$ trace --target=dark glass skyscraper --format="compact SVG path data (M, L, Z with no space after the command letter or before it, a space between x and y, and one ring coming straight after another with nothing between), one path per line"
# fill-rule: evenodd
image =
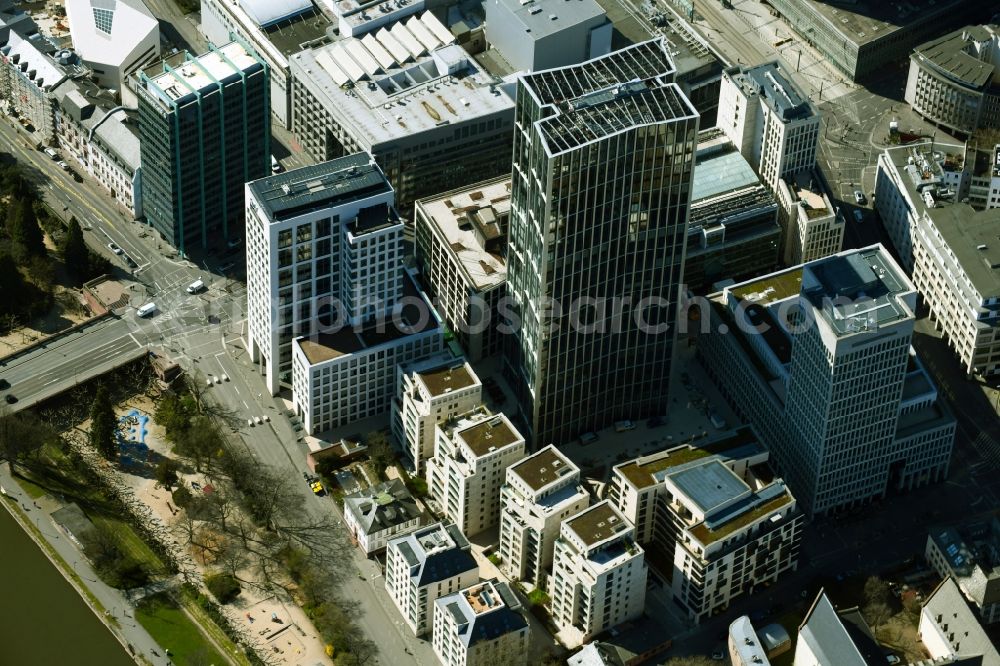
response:
M195 58L183 52L139 74L138 90L143 202L147 222L184 256L193 251L210 251L225 247L227 242L243 237L244 184L270 173L270 106L269 71L265 63L243 44L233 42Z
M666 413L676 330L674 323L683 275L685 240L699 116L673 80L674 68L663 40L652 40L573 66L521 75L517 90L508 264L509 317L516 331L505 342L505 371L517 395L519 417L536 447L561 443L619 420Z

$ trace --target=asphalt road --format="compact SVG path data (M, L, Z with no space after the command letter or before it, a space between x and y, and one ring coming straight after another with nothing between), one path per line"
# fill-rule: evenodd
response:
M68 389L81 382L108 371L126 359L133 359L144 353L144 348L138 343L126 321L116 317L108 317L6 361L0 369L0 378L10 383L10 388L0 392L5 395L14 395L19 400L11 409L23 409Z

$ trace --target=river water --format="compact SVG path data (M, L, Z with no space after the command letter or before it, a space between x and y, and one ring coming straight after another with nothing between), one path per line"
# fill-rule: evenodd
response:
M4 508L0 508L0 666L31 666L49 664L72 664L82 666L135 666L120 644L97 618L75 590Z

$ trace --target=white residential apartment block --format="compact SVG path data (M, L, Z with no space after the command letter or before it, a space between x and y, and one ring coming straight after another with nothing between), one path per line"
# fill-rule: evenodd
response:
M927 598L921 611L918 629L920 641L934 664L974 664L978 666L1000 666L1000 651L980 624L954 579L946 577Z
M839 252L842 248L846 223L839 208L835 209L829 197L820 185L814 169L800 171L778 180L776 194L780 206L782 226L786 231L784 259L786 264L796 265L825 257Z
M554 545L553 568L549 583L552 619L567 642L583 642L603 631L641 615L644 610L647 574L644 550L634 541L634 527L607 501L602 501L563 522L559 536Z
M786 76L776 61L750 67L738 66L724 70L721 84L717 125L740 150L772 190L777 188L779 179L815 167L820 127L820 117L818 111L808 98Z
M501 337L497 327L500 322L499 301L505 293L506 267L504 256L509 225L511 177L504 177L476 184L417 201L415 205L415 245L417 262L427 288L446 324L454 333L472 362L499 352Z
M946 478L956 425L911 347L917 292L889 253L881 245L847 251L726 288L709 299L707 331L698 341L700 359L736 412L754 426L771 453L771 460L808 514L817 515L860 506L891 493L910 489Z
M417 474L423 475L426 460L434 456L435 426L469 412L482 404L482 384L471 366L462 358L454 358L448 351L440 357L433 357L412 365L397 367L397 394L392 404L391 429Z
M657 521L663 517L660 506L667 492L663 480L670 469L684 463L710 456L725 460L737 474L744 474L748 465L760 464L768 460L768 453L750 427L743 427L735 431L698 446L689 443L679 445L663 451L618 464L613 467L608 487L608 498L619 511L629 520L636 530L636 541L647 547L665 534L663 525L658 526Z
M390 597L396 605L410 630L418 637L429 633L434 626L435 601L441 597L454 593L479 581L478 567L470 551L470 544L454 524L435 523L388 541L386 549L385 586Z
M276 395L282 383L289 384L292 364L292 339L343 326L345 318L340 306L354 295L346 289L351 274L361 272L377 281L371 288L384 287L389 276L398 281L396 266L402 263L397 245L403 224L391 216L394 194L390 185L368 155L358 154L317 165L295 169L246 184L246 230L248 319L247 345L252 359L262 366L270 393ZM352 245L357 243L353 229L376 216L379 227L371 231L383 253L382 261L371 264L356 260ZM396 289L381 296L394 301Z
M427 463L427 479L430 492L444 511L460 528L465 535L470 537L498 524L500 516L500 488L504 481L506 468L525 457L525 440L503 413L494 415L483 409L467 414L435 427L435 454Z
M525 666L529 655L529 626L520 611L521 604L506 583L491 579L437 600L433 626L432 647L443 666Z
M501 570L511 578L541 586L552 562L554 543L559 534L562 522L589 506L591 498L581 484L579 468L551 444L506 469L506 481L500 491L501 506L499 548Z
M612 501L625 509L621 513L643 525L649 544L644 543L647 552L658 550L662 561L672 563L672 571L660 572L669 583L674 600L696 624L727 608L733 599L770 584L796 568L803 520L795 500L781 479L775 477L767 462L768 455L748 427L698 447L685 445L615 466L612 476Z
M953 578L964 595L975 607L984 625L1000 622L1000 513L977 517L952 525L938 526L930 528L925 549L925 560L944 578Z

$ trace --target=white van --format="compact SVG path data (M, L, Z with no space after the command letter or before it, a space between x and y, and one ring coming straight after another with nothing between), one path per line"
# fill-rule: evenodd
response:
M200 292L205 289L205 283L200 278L189 285L185 290L190 294L196 294Z
M156 311L157 307L155 303L150 302L141 306L137 309L136 314L139 317L146 317L150 315Z
M280 163L276 159L272 154L271 159L271 169L273 173L280 173L283 169Z
M58 157L58 155L54 149L50 148L45 148L43 152L51 158L51 159L56 160Z

